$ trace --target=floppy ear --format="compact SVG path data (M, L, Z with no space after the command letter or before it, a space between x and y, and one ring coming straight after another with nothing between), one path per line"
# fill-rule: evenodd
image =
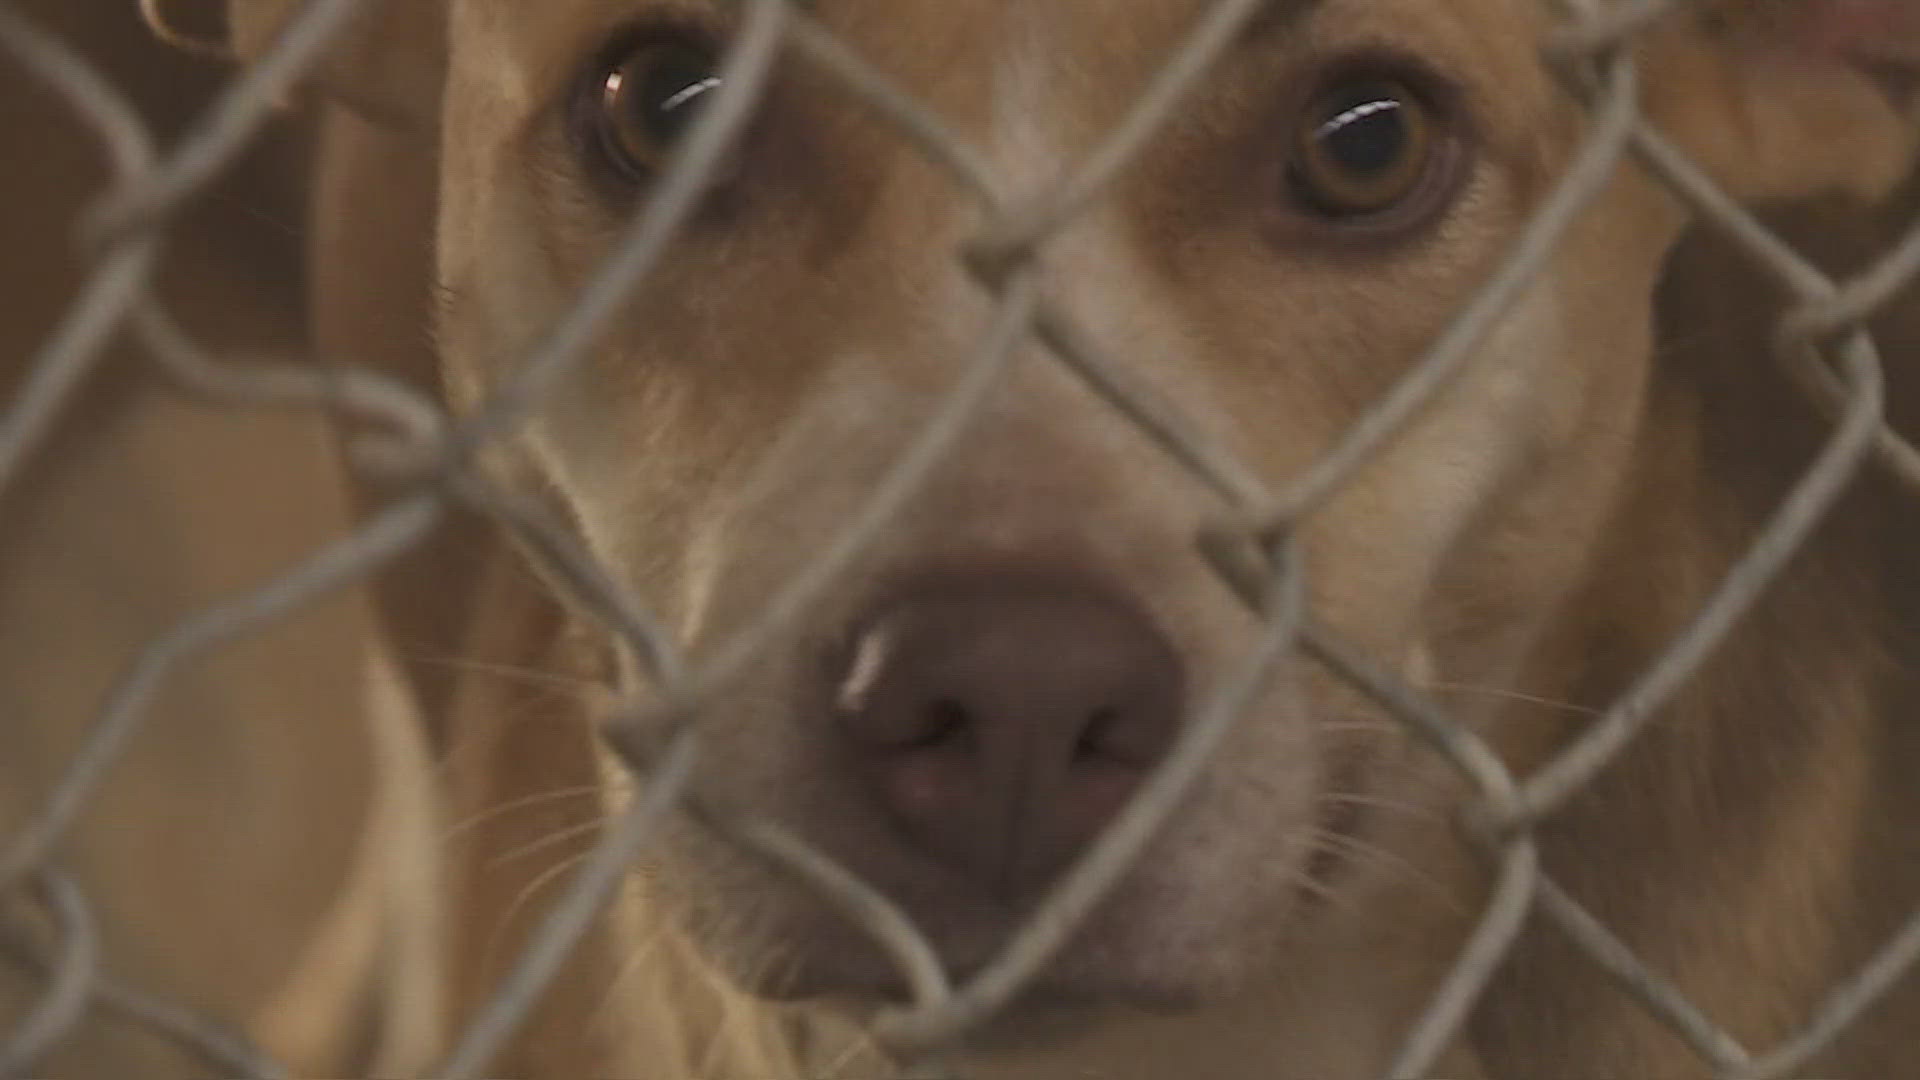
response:
M1920 145L1920 0L1707 0L1682 6L1675 16L1651 34L1645 56L1645 107L1653 122L1733 194L1754 201L1844 194L1872 200L1885 194L1913 168Z
M443 0L371 0L333 42L320 63L302 85L378 123L427 128L438 124L439 102L445 73ZM246 62L256 58L273 44L280 32L303 6L300 0L141 0L142 13L164 39L203 51L214 51Z

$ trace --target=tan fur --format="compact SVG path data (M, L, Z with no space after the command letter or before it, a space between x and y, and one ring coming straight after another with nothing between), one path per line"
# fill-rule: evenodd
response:
M418 1001L434 965L413 963L431 939L404 930L438 895L416 883L430 830L411 818L430 797L414 773L419 726L362 678L382 636L371 604L353 595L334 599L175 673L57 855L86 895L99 932L104 973L120 984L243 1026L297 1075L339 1075L367 1068L367 989L377 982ZM115 342L42 448L0 496L0 844L9 842L67 765L107 691L153 638L200 609L258 585L349 525L342 466L319 417L222 411L180 398L129 336ZM293 354L302 334L299 223L308 165L302 127L289 122L262 140L175 221L157 279L168 307L211 349L249 357ZM18 64L0 62L0 157L14 164L0 180L0 296L0 397L8 398L93 265L75 249L73 228L112 179L90 129ZM228 73L153 41L133 5L26 0L9 8L59 36L132 100L162 146L170 146L225 82ZM208 1076L207 1063L106 1009L96 1009L33 1070L36 1076ZM20 912L8 895L0 960L0 1027L9 1031L46 983L11 951ZM397 856L408 870L355 888L356 871ZM439 1042L438 1032L393 1028L394 1048ZM357 949L391 931L410 939L403 949ZM381 896L382 879L405 893Z
M1315 617L1437 695L1523 771L1537 766L1651 661L1701 602L1814 449L1819 423L1764 364L1763 282L1732 278L1734 259L1683 233L1682 211L1647 175L1626 166L1455 385L1303 528ZM1536 62L1540 6L1523 0L1332 0L1245 43L1104 199L1049 249L1052 296L1210 435L1278 482L1315 460L1477 288L1574 148L1579 115ZM694 226L581 371L501 456L500 478L559 505L609 572L703 654L743 624L841 523L951 380L986 307L952 260L981 215L901 140L812 74L785 70L745 143L739 205ZM1658 724L1543 832L1549 872L1729 1030L1757 1049L1791 1034L1920 897L1911 831L1918 746L1892 722L1913 705L1901 503L1870 478ZM1348 688L1294 663L1049 978L1062 985L1166 986L1203 1004L1163 1016L1115 1002L1058 1016L1013 1011L962 1056L984 1076L1372 1076L1438 980L1484 895L1485 870L1443 823L1461 785ZM1195 686L1214 684L1245 648L1251 624L1189 550L1217 505L1036 351L1026 351L963 445L829 600L733 689L711 720L706 796L785 820L918 912L939 911L938 889L873 833L791 713L801 659L896 573L944 555L1036 554L1095 567L1133 592L1174 639ZM436 279L438 360L451 400L470 406L568 303L608 245L622 212L581 178L552 107L585 55L644 3L455 0L421 63L447 71L438 155L337 121L328 166L340 192L437 189L436 220L405 233L411 289ZM678 823L505 1062L511 1073L735 1076L876 1068L830 1012L757 1005L730 984L780 991L780 973L862 949L859 938L745 854ZM1757 203L1885 194L1913 164L1913 100L1862 64L1912 56L1891 37L1795 36L1839 0L1756 1L1673 18L1641 45L1649 115L1740 196ZM942 116L1018 191L1041 189L1107 131L1201 5L1190 0L1047 4L826 0L820 17ZM1458 84L1479 146L1471 179L1437 228L1378 249L1271 219L1270 128L1317 57L1380 47L1417 56ZM1465 1077L1698 1076L1699 1064L1550 930L1532 928L1447 1064ZM598 786L612 808L627 795L592 751L588 694L534 704L476 677L442 714L452 824L567 786ZM454 1024L497 977L553 858L591 838L517 857L594 809L489 816L453 849ZM644 699L645 683L567 619L502 552L468 575L463 618L426 622L469 655ZM1367 841L1386 857L1349 859L1334 906L1304 914L1294 891L1320 776L1343 756L1364 759L1359 793L1422 804L1428 815L1370 818ZM1903 989L1816 1064L1819 1075L1896 1075L1920 1001ZM403 305L391 325L330 331L361 356L422 359ZM342 267L406 222L324 218ZM1888 239L1895 220L1829 212L1800 234ZM359 93L432 112L379 63ZM942 947L976 959L985 932L950 912ZM1329 734L1308 718L1379 722L1375 734ZM340 269L329 296L374 295Z

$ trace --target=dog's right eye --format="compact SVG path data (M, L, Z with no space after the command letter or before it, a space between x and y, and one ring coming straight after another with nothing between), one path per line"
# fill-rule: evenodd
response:
M677 139L693 121L706 98L719 86L717 51L688 35L674 33L648 36L619 50L596 68L594 80L585 89L585 122L589 128L590 150L625 179L638 183L659 171Z
M1394 232L1433 219L1446 205L1466 175L1462 125L1451 94L1440 81L1411 64L1373 60L1348 60L1332 71L1296 112L1285 177L1293 206L1319 223L1376 232Z

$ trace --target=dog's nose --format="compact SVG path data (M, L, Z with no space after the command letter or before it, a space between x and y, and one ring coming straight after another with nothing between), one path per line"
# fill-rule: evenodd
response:
M1183 695L1181 663L1168 641L1141 609L1114 588L1068 575L999 571L944 575L898 595L862 624L841 675L835 711L881 809L915 846L970 875L1000 897L1022 896L1054 875L1115 812L1166 750L1179 722Z

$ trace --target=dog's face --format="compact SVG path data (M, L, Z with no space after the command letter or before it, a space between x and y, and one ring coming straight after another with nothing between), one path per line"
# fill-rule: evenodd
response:
M850 571L714 703L697 787L717 806L779 820L898 901L961 971L981 964L1249 652L1259 626L1194 549L1226 504L1030 341L950 455ZM1544 6L1528 0L1283 0L1261 15L1104 196L1045 248L1044 294L1102 350L1275 488L1306 470L1387 392L1484 283L1579 145L1584 116L1539 63ZM670 620L699 660L761 617L769 600L835 540L976 355L992 306L956 255L987 220L977 200L834 80L788 56L700 209L647 283L515 444L507 473L559 502L617 581ZM1631 454L1649 361L1650 297L1680 216L1647 181L1623 170L1435 404L1301 526L1312 620L1414 683L1501 687L1579 577ZM443 105L439 339L455 397L475 401L572 305L713 87L714 61L738 23L736 6L691 0L454 0ZM1377 919L1410 862L1441 877L1447 773L1364 699L1301 659L1287 659L1133 869L1041 980L1051 993L1151 1001L1206 996L1285 970L1290 949L1346 920ZM1061 179L1113 126L1206 7L1202 0L1022 4L966 0L821 0L814 14L971 144L1007 193L1036 194ZM733 844L689 823L675 826L653 871L661 894L738 979L768 993L871 993L894 984L880 953L812 896ZM1815 110L1828 132L1904 132L1886 98L1836 69L1793 74L1849 114ZM1704 74L1728 101L1750 91L1730 66ZM1795 152L1795 190L1828 183ZM1683 27L1666 54L1705 53Z

